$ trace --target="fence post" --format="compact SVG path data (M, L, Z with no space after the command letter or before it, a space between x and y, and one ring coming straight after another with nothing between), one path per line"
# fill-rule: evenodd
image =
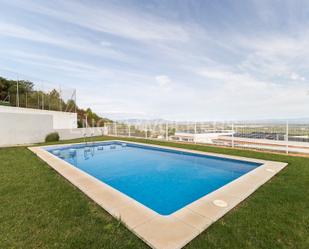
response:
M289 151L289 142L288 144L289 141L289 137L288 139L289 135L289 123L287 120L286 125L286 152L288 155Z
M74 91L74 113L77 113L77 102L76 89Z
M116 137L118 133L117 132L117 123L115 121L114 126L114 133Z
M27 109L28 105L28 95L27 90L26 88L25 97L25 106Z
M61 86L59 86L59 108L61 113L62 111L62 101L61 103L62 97L62 93Z
M197 131L197 125L195 121L194 128L194 143L196 144L197 143L196 139Z
M103 128L101 129L102 135L103 137L105 134L106 130L105 121L103 124Z
M168 123L166 123L166 139L168 142Z
M16 91L16 106L19 107L19 77L17 76Z
M95 133L95 127L94 129L95 124L94 123L94 119L92 119L92 123L91 132L91 138L93 143L93 137Z
M234 148L234 123L232 123L232 148Z
M85 119L82 118L83 133L84 142L86 145L86 132L85 123Z
M42 90L41 88L41 93L42 97L41 95L42 106L42 110L44 110L44 91L43 93L44 86L42 83L41 86Z

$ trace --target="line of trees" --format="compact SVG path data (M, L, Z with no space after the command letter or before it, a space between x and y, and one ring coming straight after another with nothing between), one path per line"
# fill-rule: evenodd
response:
M95 113L89 108L85 110L77 106L74 99L70 99L66 101L61 97L61 92L55 89L48 92L44 92L40 90L35 90L34 88L35 84L33 82L25 80L11 80L0 76L0 105L13 106L48 110L61 111L73 112L77 112L78 118L78 126L81 127L86 126L86 119L88 126L103 126L107 122L112 122L111 120L101 117Z
M79 128L84 127L86 126L86 122L89 127L103 127L105 123L113 123L113 121L109 119L101 117L94 112L89 108L86 109L86 110L78 108L77 107L78 122L78 126Z
M17 81L15 80L10 80L0 76L0 104L5 105L22 107L40 109L60 111L67 111L74 112L76 106L74 100L68 100L66 103L61 97L59 92L55 89L48 92L44 92L40 90L34 90L34 83L30 81L22 80Z

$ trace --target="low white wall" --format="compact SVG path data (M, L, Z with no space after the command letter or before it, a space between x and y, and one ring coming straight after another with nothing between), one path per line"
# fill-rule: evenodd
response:
M107 129L103 127L99 127L95 128L85 128L67 129L56 129L55 131L59 133L60 139L61 140L66 140L70 139L81 138L85 136L88 138L92 136L98 136L107 135Z
M48 115L52 116L52 124L54 129L72 129L77 128L77 115L76 113L64 112L53 111L36 109L26 108L10 107L4 106L0 106L0 122L2 118L2 113L8 113L25 114L44 115Z
M56 129L66 129L69 131L73 130L77 128L77 114L75 113L62 112L43 110L23 108L0 106L0 146L8 146L44 142L45 137L48 133L52 132Z
M216 132L202 133L198 133L196 134L192 133L176 132L174 136L175 137L179 137L180 141L183 141L183 137L185 139L189 139L196 142L201 143L213 143L214 138L215 139L217 139L221 136L226 136L231 135L234 133L232 132Z
M53 131L53 117L50 115L22 114L24 113L0 113L0 146L7 146L43 142L47 134Z

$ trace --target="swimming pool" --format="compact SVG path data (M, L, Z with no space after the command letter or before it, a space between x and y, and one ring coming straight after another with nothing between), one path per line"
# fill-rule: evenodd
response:
M155 249L180 249L199 234L237 205L244 200L285 167L288 163L270 161L220 154L170 147L115 140L86 144L75 144L29 147L29 149L48 164L52 169L56 171L95 202L116 218L120 220L134 233L151 247Z
M108 185L130 197L161 215L169 215L229 183L260 166L261 163L251 162L198 154L138 144L113 141L114 142L103 142L90 145L74 145L54 148L46 148L49 152Z

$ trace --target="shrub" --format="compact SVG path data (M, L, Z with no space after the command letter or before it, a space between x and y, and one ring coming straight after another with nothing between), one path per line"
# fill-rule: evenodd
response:
M45 142L50 142L59 141L59 137L60 139L58 132L54 132L49 134L45 137Z
M10 106L10 103L9 102L1 101L0 100L0 105L5 106Z

